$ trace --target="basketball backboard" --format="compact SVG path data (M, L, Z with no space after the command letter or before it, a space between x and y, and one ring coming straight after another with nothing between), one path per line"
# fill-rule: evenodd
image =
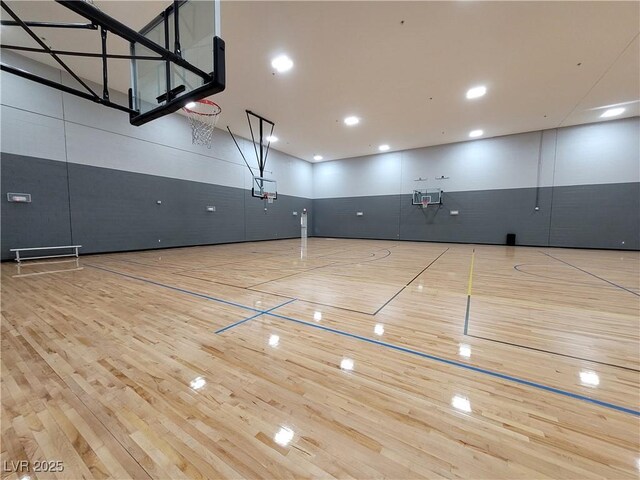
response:
M225 43L220 37L220 0L175 0L139 32L133 29L94 5L92 1L58 0L50 3L70 10L90 22L50 21L35 21L23 18L4 0L1 3L3 29L9 27L22 30L30 44L0 44L3 49L47 54L76 81L76 85L69 85L0 61L0 70L129 114L131 124L138 126L176 111L186 105L225 90ZM55 29L61 32L84 30L94 32L93 38L85 43L96 46L96 39L101 51L60 50L48 44L36 31L43 28ZM129 59L131 63L131 86L127 105L111 100L109 92L110 73L109 62L113 59ZM102 59L102 92L90 85L73 70L76 65L67 64L67 57L75 58L74 63L88 57ZM109 42L114 36L124 40L124 44ZM16 5L35 3L15 1ZM118 51L123 46L130 51Z
M175 2L138 32L147 39L178 55L187 62L181 65L171 61L142 60L138 58L132 58L132 85L130 97L130 108L139 112L138 116L132 115L131 122L135 125L141 119L145 122L176 110L188 103L224 90L225 73L224 68L224 44L220 37L220 0L183 0ZM150 49L139 42L131 42L131 57L137 57L153 55Z
M413 190L412 205L420 205L424 207L431 205L438 205L442 204L442 190L439 188L424 188L420 189Z
M252 192L252 196L259 198L267 199L271 200L273 199L277 199L277 183L275 180L257 176L254 176L253 179Z

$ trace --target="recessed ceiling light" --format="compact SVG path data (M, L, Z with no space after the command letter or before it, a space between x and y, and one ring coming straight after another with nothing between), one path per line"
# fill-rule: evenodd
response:
M468 90L466 94L466 98L469 99L473 99L481 97L485 95L487 90L485 86L477 86Z
M285 72L289 70L293 67L293 62L288 56L284 55L279 55L273 59L271 63L272 67L280 73Z
M352 126L357 124L361 121L360 120L358 117L354 116L349 116L344 119L344 123L349 126Z
M484 132L480 129L476 130L474 130L469 133L469 137L474 138L482 136Z
M317 154L313 156L313 160L318 161L322 160L323 158L323 156L321 155L317 155Z
M385 144L381 145L377 148L381 151L388 151L390 149L389 145Z
M186 108L191 109L193 109L196 105L196 103L194 102L190 102L186 104Z
M625 111L625 108L619 107L617 108L612 108L605 111L601 116L601 118L607 118L617 116L621 114Z
M278 137L271 135L269 136L267 136L266 139L268 142L273 143L278 141Z

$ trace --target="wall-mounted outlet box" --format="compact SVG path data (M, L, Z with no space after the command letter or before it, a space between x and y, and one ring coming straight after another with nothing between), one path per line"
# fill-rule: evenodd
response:
M298 212L296 211L294 211L292 212L293 216L298 216Z
M216 211L216 207L214 206L207 206L206 209L207 212L214 212Z
M451 216L455 216L459 215L459 211L457 210L450 210L450 214Z
M359 211L360 212L356 212L356 216L363 216L363 212Z
M31 203L31 196L30 194L20 193L7 193L7 199L9 202L26 203Z

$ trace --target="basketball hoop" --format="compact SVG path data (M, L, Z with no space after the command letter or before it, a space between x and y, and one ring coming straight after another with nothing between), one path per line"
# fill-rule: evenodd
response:
M273 194L269 193L270 192L265 192L262 197L267 203L271 204L275 201L274 200Z
M426 208L430 205L431 201L431 197L429 196L423 196L421 200L421 202L422 208Z
M188 104L183 108L189 119L192 130L192 144L206 145L210 149L214 130L222 108L214 102L206 99L202 99Z

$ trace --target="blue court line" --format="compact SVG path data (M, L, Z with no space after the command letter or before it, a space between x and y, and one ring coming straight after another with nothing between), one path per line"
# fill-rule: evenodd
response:
M293 302L298 299L292 299L288 301L274 307L270 309L266 310L249 317L236 322L226 326L214 332L215 334L219 334L224 332L239 325L249 321L262 315L273 311L277 309Z
M568 397L588 402L596 405L634 415L640 417L640 411L598 400L552 387L507 375L439 357L396 345L369 338L297 319L280 315L269 311L264 311L202 294L152 281L89 264L84 264L87 266L137 280L184 293L190 295L230 305L257 312L253 318L263 315L267 315L348 337L385 347L398 351L415 355L449 365L485 374L493 377L536 388Z
M373 339L328 327L285 316L270 312L265 314L267 315L336 334L355 339L394 350L414 355L445 364L484 374L493 377L550 392L574 399L591 403L600 406L636 416L640 416L640 411L563 390L527 380L462 363L393 344Z
M90 264L83 264L89 267L109 272L118 275L144 282L158 286L176 291L197 297L206 299L256 312L260 314L266 313L262 310L258 309L207 295L164 284L143 278L127 274Z

